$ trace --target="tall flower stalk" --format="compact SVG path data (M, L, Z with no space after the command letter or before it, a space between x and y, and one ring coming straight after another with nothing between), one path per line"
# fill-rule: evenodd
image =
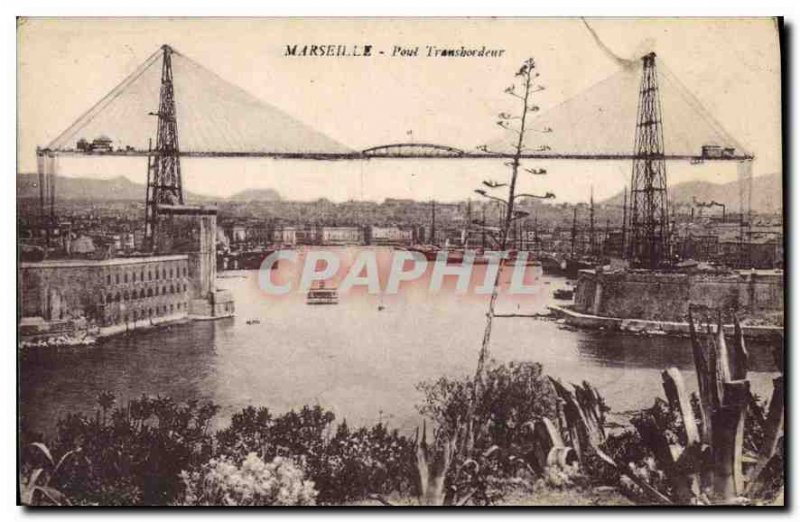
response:
M498 241L502 256L496 273L487 313L487 318L476 373L476 385L481 383L489 353L494 314L500 286L501 276L506 263L509 232L515 220L526 218L529 213L515 210L515 202L522 198L548 199L555 198L554 194L549 192L543 195L516 193L518 177L522 164L522 158L525 153L550 150L547 146L542 146L534 151L525 147L526 135L532 130L528 128L529 122L529 114L539 111L539 107L532 103L533 94L545 90L543 86L536 84L536 79L539 75L533 58L528 58L515 75L516 81L506 89L505 93L519 100L520 107L518 116L502 112L498 116L497 125L514 134L513 155L507 165L511 170L511 178L509 183L500 183L484 179L483 184L486 188L476 189L475 192L485 198L503 203L505 210L505 217L501 225ZM506 198L493 195L488 191L508 186L508 193ZM543 175L547 173L544 169L521 168L523 171L533 175ZM550 133L552 129L546 128L537 132ZM490 152L486 146L478 147L485 152Z

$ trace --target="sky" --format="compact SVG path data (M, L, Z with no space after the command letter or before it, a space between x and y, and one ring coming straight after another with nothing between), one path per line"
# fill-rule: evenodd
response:
M535 100L544 112L620 70L622 60L635 60L651 50L734 138L755 155L754 175L781 172L780 63L777 32L771 19L595 19L587 20L607 49L601 47L580 19L315 19L24 19L18 25L18 171L35 172L35 146L48 144L165 42L228 81L354 150L401 141L429 142L470 149L498 138L497 112L513 112L514 100L503 93L524 58L535 57L545 89ZM496 161L403 160L358 162L194 159L182 161L186 190L224 197L248 188L274 188L286 199L381 200L387 197L450 200L469 198L482 179L505 180L509 171ZM521 189L534 192L555 191L558 201L585 201L592 186L598 200L618 193L630 179L630 162L561 162L532 163L549 171L549 175L523 178ZM123 175L138 183L145 180L144 159L61 158L58 173L73 176L112 177ZM373 57L285 57L286 44L369 44L387 54ZM736 180L735 164L711 163L697 166L671 162L668 168L670 184L696 179L720 182ZM500 58L461 58L391 57L393 46L418 47L423 55L426 46L505 49Z

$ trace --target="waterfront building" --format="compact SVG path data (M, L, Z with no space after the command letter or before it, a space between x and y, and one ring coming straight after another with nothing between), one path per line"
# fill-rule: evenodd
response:
M241 225L234 225L230 227L230 236L231 243L244 243L247 239L247 230L245 226Z
M366 239L369 244L378 245L409 245L413 243L414 235L412 228L401 228L397 226L376 226L372 225L366 228L367 237Z
M187 319L210 319L233 316L234 304L230 291L215 289L216 267L216 209L198 207L162 205L159 209L154 255L99 259L59 259L20 263L20 305L19 310L20 330L23 335L38 336L54 332L68 332L78 324L83 325L87 332L102 336Z
M297 244L297 228L293 226L286 226L284 227L278 227L272 231L272 243L286 245L293 245Z
M81 235L74 240L69 243L69 252L73 254L80 255L90 254L94 253L96 249L94 242L91 237L85 235Z
M321 242L325 245L356 245L364 243L364 232L361 227L335 226L323 226L321 229Z
M190 292L189 311L190 315L196 318L207 319L232 316L234 312L233 298L229 291L216 289L215 282L217 270L216 262L217 208L180 205L161 205L158 210L159 214L155 235L155 249L157 254L182 254L187 256L188 278Z
M130 329L183 319L187 316L190 294L188 286L188 256L183 255L120 258L104 260L75 259L49 260L33 263L21 263L21 317L49 322L81 320L98 329L98 334L105 335Z

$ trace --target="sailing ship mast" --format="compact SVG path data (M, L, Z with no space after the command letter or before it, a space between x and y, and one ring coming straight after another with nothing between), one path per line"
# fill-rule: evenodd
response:
M571 233L571 256L574 257L575 253L576 240L577 230L577 204L573 210L573 217Z
M595 226L594 206L593 191L593 186L592 184L590 195L590 215L589 248L589 254L594 256L596 249Z
M432 200L431 205L431 228L430 243L435 246L436 243L436 204L435 200Z

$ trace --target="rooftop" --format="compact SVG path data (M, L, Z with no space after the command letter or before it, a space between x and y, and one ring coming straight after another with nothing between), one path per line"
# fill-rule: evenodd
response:
M188 255L165 255L163 256L149 256L133 257L115 258L102 260L76 259L59 259L47 260L36 262L24 262L20 263L20 268L55 268L62 267L66 268L115 266L143 264L154 262L177 261L188 259Z

